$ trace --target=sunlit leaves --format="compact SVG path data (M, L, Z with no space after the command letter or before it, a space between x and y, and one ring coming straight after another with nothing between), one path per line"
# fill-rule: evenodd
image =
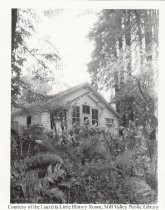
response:
M29 74L33 81L34 80L45 84L51 82L55 82L55 78L54 69L59 68L61 62L61 58L59 57L57 49L53 45L50 41L48 37L44 37L37 41L38 45L36 47L29 44L29 40L34 36L37 29L37 24L41 21L40 12L37 13L35 9L13 9L12 12L12 84L11 82L12 88L12 106L18 105L18 100L22 94L23 89L27 90L29 87L29 91L34 97L35 91L29 85L27 80L23 79L22 77ZM42 91L37 90L36 94ZM39 96L37 94L37 99Z
M151 112L154 119L154 113L156 109L157 98L155 89L157 85L156 79L158 69L157 64L158 51L157 47L158 43L157 37L158 33L158 11L154 10L110 10L102 10L96 23L91 30L88 36L90 40L94 41L95 48L92 54L92 59L88 66L88 70L91 76L93 86L97 89L112 92L114 93L111 102L115 102L116 109L122 117L127 114L132 115L131 120L139 119L140 124L151 117Z

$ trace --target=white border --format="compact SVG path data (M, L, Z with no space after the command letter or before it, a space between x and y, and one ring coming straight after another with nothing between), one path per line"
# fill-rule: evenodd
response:
M165 170L163 162L164 158L165 151L165 137L163 129L165 129L163 125L164 118L165 96L165 53L165 2L161 1L71 1L41 0L31 0L27 1L23 0L12 0L1 3L0 12L0 44L1 48L0 53L1 68L0 77L0 92L1 90L0 99L1 99L0 106L0 162L0 209L5 210L10 202L10 184L9 180L10 176L10 59L11 37L11 21L10 12L11 8L17 8L21 7L26 8L93 8L130 9L159 9L160 13L160 30L159 34L160 40L160 45L159 80L159 121L158 144L158 158L159 164L158 168L159 194L158 204L160 209L165 210Z

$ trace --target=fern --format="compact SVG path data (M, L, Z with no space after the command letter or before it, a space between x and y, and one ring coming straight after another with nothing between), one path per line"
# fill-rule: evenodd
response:
M65 193L64 193L60 190L57 188L52 188L54 189L46 190L42 191L43 195L47 196L52 199L56 199L60 202L58 203L66 203L66 197Z
M154 171L156 171L154 167L149 163L151 162L146 150L138 142L145 141L140 132L137 140L136 132L132 133L124 138L115 139L107 132L100 129L79 126L72 129L69 134L64 134L63 137L50 135L45 132L40 140L32 139L29 142L33 143L37 149L35 153L31 152L27 155L23 155L20 160L20 154L25 152L25 136L31 136L31 131L24 130L22 145L24 149L20 153L19 149L20 142L16 134L12 140L12 155L17 152L17 158L12 159L11 182L12 202L47 203L98 203L96 202L105 203L150 203L154 201L157 193L155 189L156 179ZM136 143L132 148L129 143L131 137L136 138ZM62 138L66 141L60 144ZM33 132L36 132L33 127ZM57 142L55 138L59 139Z
M126 151L128 152L124 152L116 157L116 159L113 163L114 167L121 170L122 172L122 174L133 175L135 175L135 161L133 159L134 154L135 156L135 151Z
M148 184L143 180L137 177L129 177L131 178L126 178L124 181L124 189L127 189L127 193L130 195L133 195L134 199L134 203L150 203L154 202L154 198L155 194L154 192Z
M62 196L62 192L56 190L52 191L51 190L50 183L54 184L59 178L63 178L65 174L64 172L65 171L60 168L63 163L63 161L61 157L57 155L49 153L39 153L35 155L30 157L26 157L24 160L14 161L13 167L12 170L12 177L16 179L16 182L17 188L20 186L22 190L23 197L25 202L29 202L34 203L43 201L44 197L50 195L50 199L51 198L55 197L55 192L57 193L57 197L56 195L57 200L61 197L63 203L64 199L64 196Z
M59 156L54 154L46 153L39 153L34 156L25 158L24 160L16 161L14 162L14 166L15 168L20 170L21 171L32 169L35 169L40 167L47 166L53 164L58 164L56 163L62 164L63 162L62 158Z

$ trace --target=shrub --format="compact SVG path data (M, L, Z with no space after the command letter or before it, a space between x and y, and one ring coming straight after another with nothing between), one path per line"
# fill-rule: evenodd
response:
M148 153L147 143L148 139L144 136L142 131L134 125L124 129L123 136L116 138L112 137L110 133L102 129L85 126L75 126L67 133L65 132L60 136L51 132L45 131L40 127L27 128L16 125L12 132L11 155L12 155L11 186L11 203L20 203L24 202L29 203L115 203L151 203L156 202L157 194L157 182L155 170L152 170L153 163ZM39 129L41 131L37 137L36 135ZM28 147L27 144L34 145ZM27 148L29 148L27 154Z

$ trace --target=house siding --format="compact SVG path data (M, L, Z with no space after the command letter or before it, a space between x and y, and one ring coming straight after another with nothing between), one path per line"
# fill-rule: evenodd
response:
M119 126L119 121L117 116L114 112L114 111L109 108L108 107L104 101L100 100L96 93L94 93L91 89L84 87L83 87L68 93L62 97L58 100L52 100L50 103L51 107L55 106L58 104L64 105L67 104L67 110L68 108L67 115L67 129L70 129L72 126L72 110L73 106L79 106L80 110L80 125L84 125L84 117L88 117L90 125L92 125L92 109L97 109L98 111L98 126L104 128L108 130L117 130ZM50 120L50 113L47 111L33 115L32 118L32 124L39 124L43 125L46 129L51 129ZM25 125L26 125L27 121L27 116L17 116L16 118L19 123ZM82 106L86 105L90 106L90 114L87 114L83 113ZM114 122L113 126L107 125L106 122L106 118L109 118L114 120ZM59 127L58 125L55 127Z
M105 126L106 128L110 127L106 125L106 118L109 118L114 119L114 127L117 128L118 128L119 124L118 123L118 118L111 112L106 108L105 107L101 114L100 119L100 124Z
M50 122L50 113L48 112L43 112L41 115L41 123L43 126L44 127L47 129L51 129Z
M72 104L69 110L68 109L67 118L67 123L69 130L72 126L72 106L79 106L80 108L80 125L83 125L84 123L84 117L88 117L90 125L92 125L92 109L97 109L98 111L98 126L106 129L111 130L112 128L106 125L106 118L109 118L114 119L114 124L113 129L116 129L117 130L119 125L118 120L118 119L115 114L106 107L105 106L102 102L99 101L96 97L92 96L93 100L87 96L83 96L76 101L72 102ZM82 108L83 105L87 105L90 106L90 114L84 114ZM96 103L97 101L97 105ZM98 105L99 103L99 107Z
M39 114L32 115L28 114L30 115L18 115L13 118L14 120L15 121L19 123L20 125L27 126L27 117L30 116L31 116L31 125L37 124L41 124L41 115Z
M116 115L111 112L106 108L104 108L101 114L99 119L101 127L105 129L110 131L112 135L116 136L117 135L118 135L119 122L117 117L116 116ZM106 124L106 118L114 119L114 122L113 126L110 126Z
M31 123L32 125L37 124L41 124L41 114L37 114L33 116L31 116Z
M17 122L21 125L26 126L27 124L27 116L25 115L20 115L16 116L12 119Z

